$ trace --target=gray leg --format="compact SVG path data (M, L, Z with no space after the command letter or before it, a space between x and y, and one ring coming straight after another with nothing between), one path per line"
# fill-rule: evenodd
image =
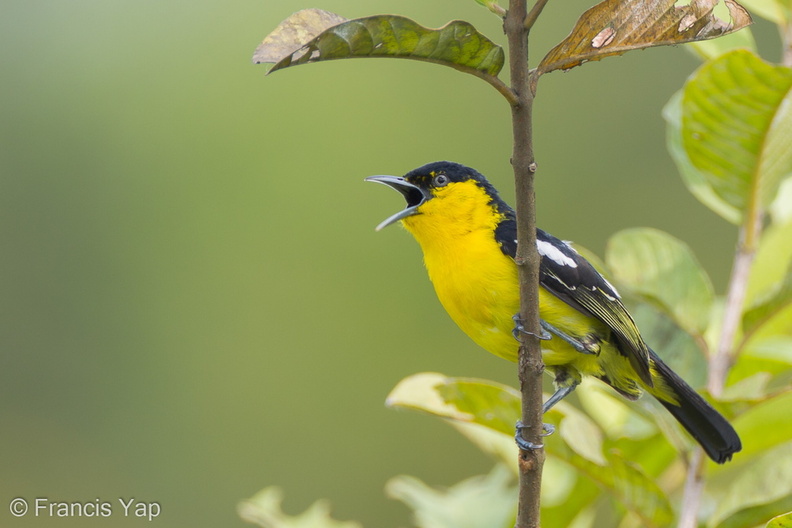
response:
M543 413L547 412L556 404L564 398L574 391L578 384L576 381L575 383L570 385L558 388L554 393L543 405Z
M531 335L538 338L542 340L550 340L552 337L552 335L543 329L541 335L537 335L532 332L526 330L522 321L519 314L515 314L512 318L515 324L512 333L515 340L520 341L520 334Z
M568 343L579 352L586 354L599 355L599 345L595 343L587 343L570 336L552 325L543 320L540 320L540 324L545 332L551 333Z
M547 412L556 404L575 390L579 382L574 382L573 384L558 388L554 393L543 405L543 414ZM522 436L522 431L527 427L520 421L518 421L516 427L515 441L520 449L525 451L537 449L544 447L544 444L535 444L526 440ZM555 431L555 427L550 424L543 424L544 433L540 436L547 436L551 434Z

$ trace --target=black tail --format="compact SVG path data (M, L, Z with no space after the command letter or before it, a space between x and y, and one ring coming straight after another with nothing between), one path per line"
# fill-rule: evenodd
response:
M672 389L679 405L668 402L658 398L660 402L700 444L711 459L720 464L730 461L733 454L740 451L742 447L740 439L735 430L722 415L713 408L681 378L659 359L655 353L651 351L651 357L656 371L668 387Z

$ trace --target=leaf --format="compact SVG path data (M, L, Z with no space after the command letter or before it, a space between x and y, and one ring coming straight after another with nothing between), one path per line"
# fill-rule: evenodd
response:
M645 419L628 406L625 399L615 395L614 391L606 388L602 385L584 383L576 391L586 391L580 398L581 405L586 411L600 426L606 432L610 438L626 437L635 440L643 440L656 433L657 429L651 422Z
M682 144L692 165L701 173L715 194L739 212L740 218L749 211L752 215L764 208L774 199L781 180L792 171L792 69L768 64L746 50L735 50L703 65L685 85L681 105L682 116L681 125Z
M774 224L792 223L792 177L784 180L780 186L775 200L770 206L768 211Z
M519 416L520 395L512 388L491 381L460 378L452 378L433 373L425 373L408 377L397 385L388 397L387 404L392 407L410 408L445 418L471 424L485 425L503 435L513 442L514 423ZM560 439L549 438L545 446L548 455L557 457L576 469L641 518L647 526L665 526L674 517L666 496L658 486L637 467L627 462L615 452L604 452L605 465L599 465L580 455ZM561 401L547 416L553 414L566 416L580 412ZM463 392L479 393L461 396Z
M679 326L694 335L702 335L708 326L714 295L711 282L691 251L684 243L664 232L648 228L635 228L621 231L610 238L606 248L606 262L616 277L633 291L653 301L672 317Z
M603 447L603 434L601 429L589 418L582 413L572 413L564 418L560 424L559 429L559 433L569 447L577 453L589 461L601 466L605 466L607 462L602 451Z
M319 35L324 31L349 20L341 16L321 9L312 8L296 12L279 24L263 41L255 50L252 60L254 64L269 63L276 63Z
M339 59L369 57L405 58L442 64L464 72L484 77L495 77L503 67L505 57L503 49L478 32L471 24L463 21L453 21L438 29L428 29L407 18L394 15L379 15L345 21L323 31L313 38L299 42L297 46L279 56L276 64L271 68L269 73L288 67L307 63ZM267 50L267 38L255 53L269 59L282 50L281 45L271 52Z
M602 466L594 463L566 448L552 449L548 446L548 452L573 466L596 483L643 521L642 526L668 526L674 516L672 508L666 496L659 486L636 466L627 461L614 450L604 452L606 463Z
M763 523L782 512L788 512L792 506L792 494L776 501L751 507L741 510L720 523L717 528L742 528L759 526Z
M448 420L449 424L483 452L493 457L495 461L499 462L513 471L517 478L519 469L515 463L518 455L518 449L515 442L514 437L475 423L462 422L454 420Z
M562 462L555 457L551 456L546 458L543 470L543 480L541 490L541 505L542 509L550 508L560 506L570 507L573 500L579 499L579 497L571 497L579 480L578 476L578 472L568 465ZM578 507L590 502L591 498L583 496L584 502L579 502Z
M792 511L784 514L777 516L767 523L766 528L792 528Z
M764 400L767 395L788 386L792 379L792 336L777 335L766 337L754 337L742 347L735 363L729 373L728 384L744 383L744 380L764 375L770 377L764 390L765 394L760 398L747 398L752 400ZM724 394L730 393L730 386L726 387ZM741 401L746 398L736 398Z
M544 526L550 527L587 528L594 525L584 523L593 515L593 510L601 500L602 494L601 489L588 478L577 478L565 501L557 505L553 504L542 503L541 519ZM543 479L542 486L543 492L549 479ZM556 460L553 456L546 459L546 464L552 460ZM567 465L559 460L558 464ZM568 466L571 471L575 471L572 467Z
M360 523L353 521L336 521L330 517L329 506L328 502L323 500L317 501L303 513L297 516L289 516L282 512L281 505L283 498L283 491L277 487L268 487L258 493L252 498L242 501L238 506L238 513L244 521L266 528L362 528Z
M761 302L756 304L749 310L743 314L742 322L743 332L746 334L752 334L757 331L759 327L784 310L792 305L792 266L790 266L785 275L778 285L776 290Z
M462 422L479 424L512 437L515 430L515 424L521 413L521 396L515 389L492 381L469 378L455 378L436 373L420 373L408 377L399 382L385 400L388 407L407 408Z
M787 390L751 407L731 422L743 441L743 451L738 454L735 460L756 456L777 446L792 441L792 430L789 426L789 418L792 414L792 391Z
M758 372L750 376L745 377L725 388L719 398L719 401L724 402L747 401L758 401L764 399L768 393L768 385L773 375L769 372Z
M680 326L671 315L663 307L658 307L657 302L640 297L633 303L628 295L626 301L630 307L630 312L644 339L659 356L668 365L694 388L706 386L708 366L706 340L694 337ZM705 335L711 333L713 328L709 327ZM710 326L714 319L710 318Z
M682 132L682 104L683 92L680 90L674 94L664 108L663 115L667 123L666 136L667 147L672 158L676 164L684 183L688 189L701 203L726 220L734 224L739 225L741 221L741 212L733 205L718 194L705 173L696 168L690 160L688 154L683 145Z
M765 229L761 236L760 243L750 270L746 295L745 306L751 308L758 306L774 296L781 290L792 265L792 246L789 242L792 238L792 219L783 223L773 223Z
M725 486L723 493L718 493L719 499L715 512L709 518L708 526L713 527L737 512L752 507L777 501L792 493L792 443L786 443L767 451L751 462L750 469L743 471L729 479L724 478L713 479L711 487L719 491Z
M749 359L760 359L778 362L784 364L787 368L792 367L792 336L781 335L753 341L741 353L740 358L745 357Z
M566 70L586 62L624 53L628 51L656 46L678 44L714 38L738 30L752 23L751 17L743 7L731 0L725 0L731 20L728 24L713 15L712 11L719 0L692 0L690 5L677 5L676 0L605 0L585 12L577 22L570 35L548 53L539 64L537 71L541 74L560 69Z
M398 476L389 480L386 485L386 492L389 497L402 501L413 510L416 525L421 528L506 528L513 525L515 520L518 494L512 473L502 465L496 465L488 475L471 477L447 489L440 490L428 486L417 478L408 476Z
M788 18L790 8L783 6L785 5L777 0L743 0L743 4L752 12L778 25L784 24Z

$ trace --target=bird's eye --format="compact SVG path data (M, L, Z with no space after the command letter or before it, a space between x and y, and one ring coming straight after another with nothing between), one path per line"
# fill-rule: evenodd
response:
M449 177L444 174L439 174L434 177L433 181L433 185L436 187L442 187L448 184L450 180Z

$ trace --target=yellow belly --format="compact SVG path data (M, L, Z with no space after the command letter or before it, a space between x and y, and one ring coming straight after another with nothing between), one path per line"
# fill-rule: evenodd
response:
M490 231L470 232L451 246L445 244L440 248L423 246L425 264L440 301L455 323L475 342L490 353L511 361L517 361L519 345L512 333L514 326L513 316L519 312L518 270L513 260L502 253ZM581 337L595 329L607 332L602 323L577 311L544 289L540 288L540 318L575 337ZM580 353L563 340L555 337L542 342L543 360L550 370L562 365L589 375L603 374L598 356ZM603 353L616 352L609 349Z
M457 244L455 251L436 251L424 252L426 266L440 301L453 320L474 341L489 352L506 359L517 361L518 344L511 333L515 322L511 319L519 310L519 292L517 286L517 269L512 260L502 254L494 239L489 243L485 237L492 239L491 233L470 233L463 243Z

